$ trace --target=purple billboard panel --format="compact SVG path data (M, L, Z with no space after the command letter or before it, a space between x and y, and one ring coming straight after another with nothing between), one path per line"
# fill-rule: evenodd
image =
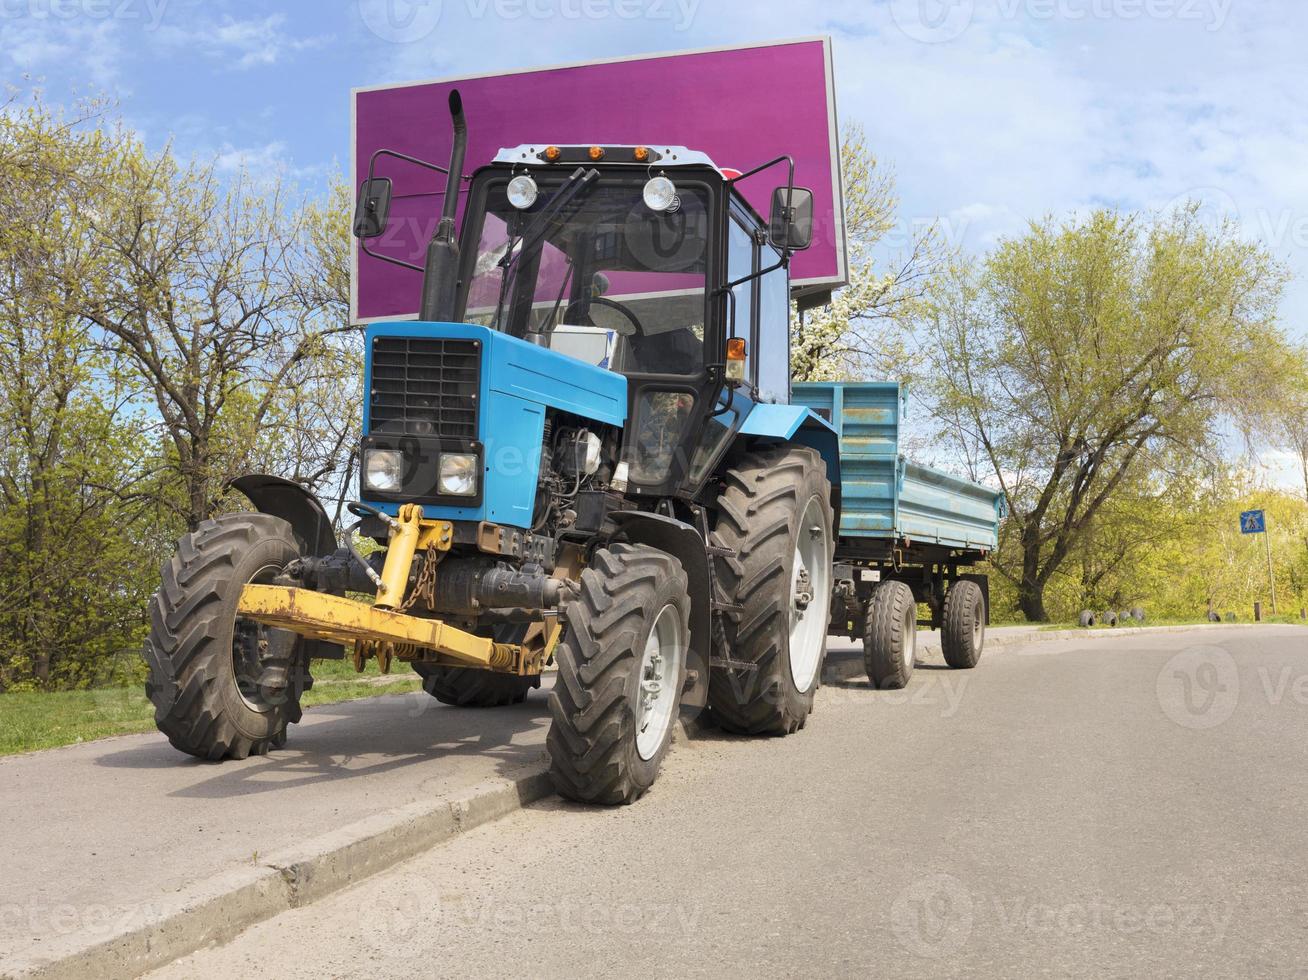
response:
M360 89L353 91L353 160L355 189L366 176L373 152L387 149L442 165L448 161L451 135L447 104L449 90L460 90L468 122L469 140L465 174L491 162L500 149L522 145L681 145L707 154L719 167L745 171L786 153L795 159L795 183L815 191L814 245L792 258L792 285L807 292L845 284L846 259L830 45L827 38L815 38L728 49L640 57L485 76ZM377 161L375 175L390 177L395 185L387 234L369 244L375 251L419 265L441 209L444 176L389 156ZM356 322L416 316L422 276L362 254L355 242L351 315ZM773 188L786 180L781 166L739 184L748 201L766 218Z

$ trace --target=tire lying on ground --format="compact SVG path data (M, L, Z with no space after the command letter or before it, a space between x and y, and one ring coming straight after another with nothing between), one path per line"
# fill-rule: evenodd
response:
M747 453L724 473L712 541L735 555L714 558L716 577L730 603L741 606L734 642L717 653L732 660L754 665L755 670L714 667L710 674L709 703L713 719L722 729L739 734L787 735L805 725L820 679L831 607L832 563L830 487L824 462L815 450L799 446L777 446Z
M1131 608L1130 615L1134 620L1141 623L1145 622L1146 615L1144 609L1139 606Z
M422 679L423 689L442 703L459 707L496 707L524 703L529 691L540 686L540 675L523 676L473 668L465 668L413 662L413 669ZM497 642L521 643L527 632L527 623L495 628L493 636Z
M1107 610L1099 617L1099 621L1105 625L1112 627L1116 627L1118 624L1117 614L1111 610Z
M163 566L161 587L149 604L151 629L142 651L150 671L145 690L154 707L156 724L178 750L204 759L242 758L284 745L287 725L301 719L300 697L312 684L302 652L303 641L293 633L264 626L237 616L237 602L246 583L270 583L289 562L301 556L288 522L259 513L239 513L207 521L180 540L176 555Z
M1221 622L1221 616L1215 612L1211 611L1207 613L1207 618L1208 622L1212 623L1216 623Z
M915 666L917 612L916 601L909 585L899 581L885 581L875 587L866 605L864 643L864 663L869 680L876 689L902 689L907 684Z
M546 740L551 762L550 774L559 794L577 802L626 805L640 797L654 781L671 740L684 683L689 637L688 579L678 559L645 545L617 544L597 551L581 576L579 597L565 606L563 633L555 654L559 673L549 700L553 720Z
M1080 613L1078 622L1080 627L1087 628L1096 625L1097 619L1094 612L1088 610L1084 610Z
M1128 625L1130 624L1135 620L1129 610L1123 610L1118 613L1118 621L1119 625Z
M981 655L984 643L986 614L984 594L978 584L969 580L958 580L951 585L946 595L943 611L941 641L944 658L948 666L954 669L969 669L975 667Z

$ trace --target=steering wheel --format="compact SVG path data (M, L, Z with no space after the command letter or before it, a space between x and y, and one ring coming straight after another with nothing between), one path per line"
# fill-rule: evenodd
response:
M619 335L628 337L644 333L639 320L632 310L624 304L601 296L589 298L589 306L599 305L614 309L625 317L630 322L630 327L622 328L617 327L611 328ZM578 300L569 304L562 316L561 321L565 323L570 322L570 314L574 308L581 306L586 301Z

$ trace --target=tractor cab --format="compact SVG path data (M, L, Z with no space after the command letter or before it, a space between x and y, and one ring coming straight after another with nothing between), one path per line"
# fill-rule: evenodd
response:
M625 479L635 493L651 496L696 494L753 402L789 402L789 260L791 252L808 247L812 228L812 192L793 186L793 164L784 156L745 173L723 169L705 154L680 146L526 144L504 149L470 177L459 235L452 308L429 317L486 328L626 378ZM738 191L739 181L776 180L771 217L766 222ZM362 189L359 205L389 200L389 189L370 177ZM362 211L355 227L385 228L385 216Z

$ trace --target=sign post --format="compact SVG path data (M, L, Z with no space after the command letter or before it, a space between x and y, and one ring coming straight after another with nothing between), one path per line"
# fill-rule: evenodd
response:
M1269 577L1272 613L1277 614L1277 603L1273 561L1270 546L1270 536L1267 531L1266 516L1264 510L1250 510L1242 513L1240 519L1241 534L1262 534L1264 538Z

